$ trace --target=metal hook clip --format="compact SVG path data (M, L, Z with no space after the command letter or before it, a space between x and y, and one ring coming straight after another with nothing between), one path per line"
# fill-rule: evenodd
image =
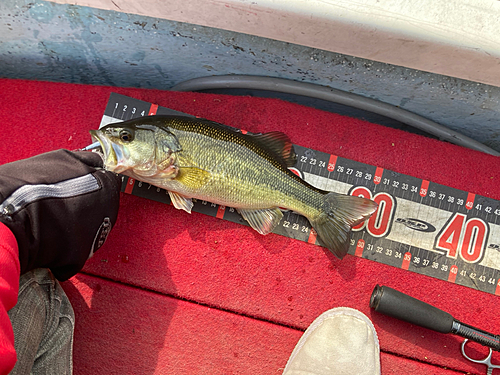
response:
M486 365L488 369L487 370L487 375L492 375L494 369L500 369L500 365L495 365L491 363L492 352L493 352L491 348L489 348L489 353L487 357L481 360L476 360L469 357L465 352L465 348L466 344L468 341L468 339L465 339L461 346L462 355L468 360L472 362Z

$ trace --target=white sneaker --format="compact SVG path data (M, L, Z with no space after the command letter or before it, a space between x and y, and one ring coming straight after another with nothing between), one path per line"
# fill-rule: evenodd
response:
M314 320L302 336L292 353L282 375L380 375L380 350L378 338L374 327L369 318L358 310L345 307L340 307L326 311Z

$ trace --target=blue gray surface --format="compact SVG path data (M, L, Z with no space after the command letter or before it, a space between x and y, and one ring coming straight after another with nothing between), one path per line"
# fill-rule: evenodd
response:
M0 77L132 87L167 89L178 83L192 78L223 74L242 74L277 77L319 84L358 94L398 106L423 116L464 134L500 151L500 88L454 78L414 70L278 41L201 26L72 5L61 5L39 0L1 0L0 5Z

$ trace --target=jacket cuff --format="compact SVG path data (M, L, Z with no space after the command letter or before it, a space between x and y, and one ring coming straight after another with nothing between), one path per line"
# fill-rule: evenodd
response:
M18 247L17 241L14 235L7 226L0 222L0 264L1 264L7 261L11 263L15 263L15 267L17 271L17 278L19 277L20 271L20 267Z

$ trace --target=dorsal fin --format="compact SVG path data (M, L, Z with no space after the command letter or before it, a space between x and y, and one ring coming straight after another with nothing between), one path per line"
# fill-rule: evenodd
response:
M250 135L254 140L269 151L286 167L291 167L295 165L296 161L296 155L294 150L293 145L287 135L281 132L277 131L267 133L258 135Z

